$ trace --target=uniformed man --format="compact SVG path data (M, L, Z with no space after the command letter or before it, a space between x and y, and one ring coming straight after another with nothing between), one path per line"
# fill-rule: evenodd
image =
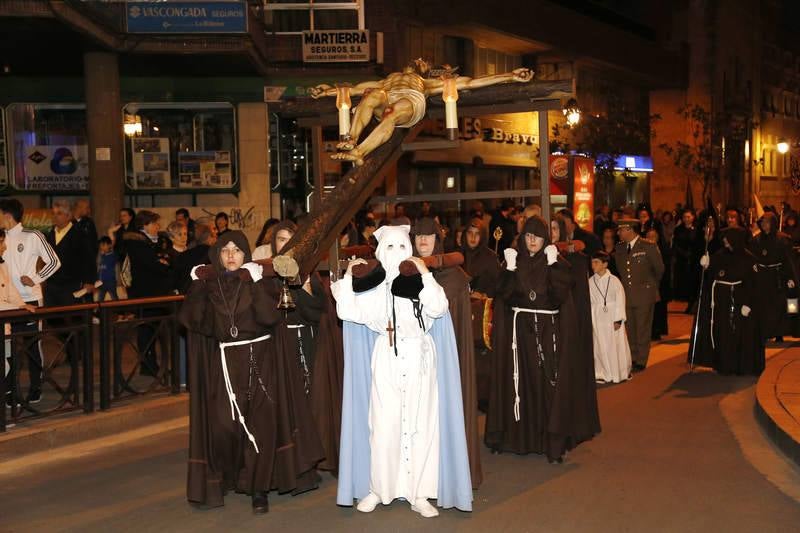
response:
M657 245L639 237L639 221L635 219L620 219L618 223L618 234L621 241L616 245L615 256L616 266L625 289L627 322L626 327L632 358L634 372L643 370L646 366L649 355L654 306L659 299L659 284L664 271L664 265Z

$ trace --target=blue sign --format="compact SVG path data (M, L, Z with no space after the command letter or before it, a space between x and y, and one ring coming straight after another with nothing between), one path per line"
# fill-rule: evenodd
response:
M198 33L247 33L247 4L243 1L199 2L133 2L126 4L126 13L127 33L162 33L175 34Z
M620 155L615 160L614 170L623 170L641 172L653 172L654 168L652 158L649 156L635 155ZM610 156L606 154L598 154L597 160L606 159Z

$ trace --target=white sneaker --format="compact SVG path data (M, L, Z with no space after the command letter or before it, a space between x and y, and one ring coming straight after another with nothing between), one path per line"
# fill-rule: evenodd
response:
M368 513L374 511L378 503L380 503L380 498L374 493L370 492L367 496L360 500L357 505L357 509L359 512Z
M432 505L431 505L427 499L422 498L418 498L415 502L411 507L412 510L418 513L425 518L430 518L437 517L439 514L438 510Z

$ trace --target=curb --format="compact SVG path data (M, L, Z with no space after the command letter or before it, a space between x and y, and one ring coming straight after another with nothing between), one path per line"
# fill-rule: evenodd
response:
M91 414L76 413L68 417L55 420L38 420L28 425L19 425L0 435L0 461L33 453L40 452L128 431L180 417L188 416L189 406L189 394L161 396L146 400L142 399L101 412L95 412Z
M782 374L789 365L800 364L800 348L790 348L769 361L756 386L755 416L771 441L800 468L800 422L792 416L778 396L778 388L781 381Z

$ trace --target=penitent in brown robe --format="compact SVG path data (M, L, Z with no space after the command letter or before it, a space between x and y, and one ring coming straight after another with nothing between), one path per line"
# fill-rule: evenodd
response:
M189 332L188 349L191 393L190 402L190 434L187 497L190 502L213 507L223 505L224 494L230 490L249 494L272 490L297 493L314 488L316 481L313 471L324 455L303 390L302 376L296 363L287 356L288 350L280 335L246 346L232 346L225 349L227 367L237 402L259 449L257 453L240 422L232 418L221 362L219 342L253 340L271 332L282 316L276 309L277 295L272 280L266 278L254 283L245 270L196 281L191 285L178 317ZM233 339L226 304L229 309L235 305L234 319L239 336ZM220 243L210 251L212 261L219 257L219 249L230 239L220 239Z
M481 445L478 427L478 403L475 352L472 327L469 276L459 266L433 270L434 278L443 288L447 297L458 349L462 391L462 397L471 477L473 488L477 489L482 482L482 469L480 455ZM422 218L413 226L413 233L426 235L437 234L434 254L441 254L444 250L438 224L430 218Z

